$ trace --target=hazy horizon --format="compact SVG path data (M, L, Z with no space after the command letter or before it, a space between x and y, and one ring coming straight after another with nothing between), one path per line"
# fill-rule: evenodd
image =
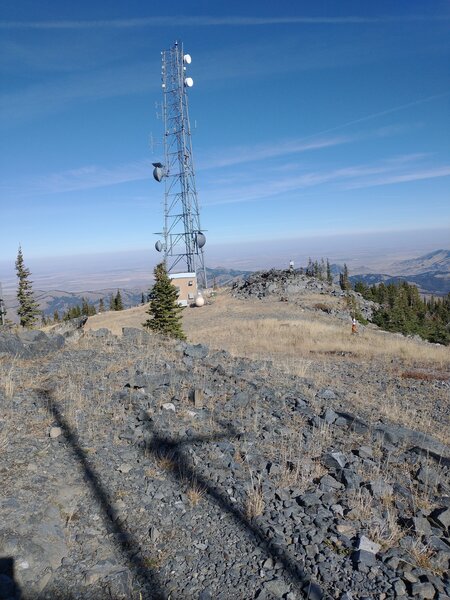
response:
M450 246L447 228L420 231L398 232L379 232L308 237L280 240L253 241L237 244L212 245L205 247L205 264L211 268L220 267L242 270L260 270L272 268L287 268L290 260L294 260L296 266L306 265L309 256L314 259L327 258L333 263L341 264L345 262L352 273L368 271L381 272L392 262L409 258L414 258L438 249L446 249ZM25 265L31 270L34 289L42 290L83 291L93 291L106 288L121 288L146 287L151 283L153 268L163 258L151 246L138 250L33 258L28 259L24 251ZM1 260L0 265L0 280L6 294L11 294L16 288L14 261Z

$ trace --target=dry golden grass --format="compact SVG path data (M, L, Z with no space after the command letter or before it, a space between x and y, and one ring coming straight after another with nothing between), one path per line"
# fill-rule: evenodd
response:
M366 360L377 358L389 359L400 358L406 361L421 361L444 367L450 364L450 351L446 348L418 343L414 340L386 333L374 328L367 328L356 336L351 334L351 320L347 323L328 315L306 311L302 313L299 308L288 303L272 302L264 302L257 300L240 301L222 293L215 300L213 305L185 311L184 322L185 331L191 341L209 343L210 347L227 349L233 354L250 357L286 360L294 358L307 358L313 355L330 355L342 353ZM316 303L305 299L303 306Z
M411 370L405 371L400 374L403 379L410 379L422 381L445 381L449 379L449 374L441 372L433 371L427 371L416 369L418 370Z
M101 328L106 328L116 335L122 335L122 327L133 327L142 328L142 324L148 317L145 313L148 306L144 306L135 307L122 311L109 311L90 317L84 327L85 331L93 330L97 330Z
M197 481L193 480L188 482L187 488L186 495L191 505L195 507L199 504L205 495L205 490Z
M189 339L192 343L207 343L211 348L223 349L240 356L277 359L281 362L296 359L303 359L322 354L326 356L343 353L365 360L380 358L386 361L395 358L413 364L420 362L425 365L431 364L442 373L447 371L450 365L450 350L444 347L420 343L402 336L390 334L374 328L366 328L357 335L351 335L351 321L345 322L332 316L310 311L303 311L297 304L263 301L251 299L243 301L231 297L228 291L221 291L210 303L202 308L187 308L183 314L183 325ZM119 336L123 327L141 327L146 318L146 305L118 312L107 312L89 318L85 326L86 331L106 327ZM301 306L308 308L326 300L326 305L339 306L343 303L340 299L314 294L301 296Z
M435 566L433 559L437 552L429 546L425 544L424 545L420 539L415 539L410 545L408 549L413 564L418 567L426 570L438 575L442 575L442 569Z
M263 513L265 504L261 485L262 484L258 483L247 491L245 506L245 511L246 517L250 520L255 517L259 516Z
M225 350L236 356L271 360L282 372L311 379L315 386L310 390L311 400L319 388L330 386L344 394L348 408L370 419L382 417L434 435L448 444L448 425L443 408L448 401L443 387L433 387L434 383L450 377L450 348L429 344L382 331L372 326L361 328L356 336L351 334L351 320L346 321L314 309L319 303L346 310L342 299L317 294L301 295L294 302L264 301L253 299L241 300L231 297L228 291L222 290L202 308L188 308L183 313L183 326L190 342L208 344L212 349ZM123 326L141 327L146 318L146 305L119 312L109 312L89 318L86 326L87 330L105 327L119 335ZM423 391L421 402L410 402L409 387L415 382L431 386Z
M17 369L17 359L14 358L9 365L6 361L0 361L0 390L2 390L4 395L6 399L11 399L14 395L16 385L15 382L14 376Z

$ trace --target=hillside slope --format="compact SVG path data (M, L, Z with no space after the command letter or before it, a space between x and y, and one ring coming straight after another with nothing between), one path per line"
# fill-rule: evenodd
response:
M193 345L163 339L140 329L144 307L91 317L82 338L40 358L21 359L7 354L0 357L0 446L2 453L0 500L0 547L14 562L16 585L9 578L10 596L54 600L143 599L208 599L231 600L371 597L444 597L449 594L450 457L449 438L449 349L363 327L353 336L342 298L311 292L290 303L269 298L240 300L222 292L203 308L184 310L184 326ZM109 321L115 331L133 323L137 326L116 337L103 328ZM337 313L324 312L324 304Z

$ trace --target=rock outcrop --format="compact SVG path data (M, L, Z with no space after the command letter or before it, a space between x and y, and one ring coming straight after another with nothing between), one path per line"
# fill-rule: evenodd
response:
M364 318L370 320L377 305L373 302L365 300L360 294L353 291L345 292L338 286L334 284L329 284L319 279L302 274L297 271L272 269L268 271L258 272L251 275L244 281L233 283L231 294L239 299L252 298L288 301L297 301L302 295L314 293L343 298L347 296L353 298L359 311ZM330 313L338 315L342 312L330 309Z

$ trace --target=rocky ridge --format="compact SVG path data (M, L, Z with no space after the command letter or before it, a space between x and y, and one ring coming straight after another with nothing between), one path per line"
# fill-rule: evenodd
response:
M75 344L62 346L39 359L19 359L4 352L0 363L1 383L0 447L2 451L0 502L0 545L1 551L0 598L84 599L123 598L209 599L338 598L447 598L450 594L448 571L450 555L450 449L428 435L385 421L371 422L347 411L345 397L331 387L316 388L313 381L279 372L270 362L234 358L222 351L210 352L206 346L164 341L141 330L125 329L122 337L113 336L105 329L86 334Z
M255 273L242 282L233 283L231 294L235 297L243 299L250 298L257 298L263 300L276 298L282 301L301 304L302 295L314 293L337 298L343 298L348 297L353 298L359 311L364 318L370 320L377 304L366 300L360 294L353 291L345 292L336 284L329 284L316 278L305 275L296 270L272 270ZM341 317L348 318L348 311L330 309L329 313Z

